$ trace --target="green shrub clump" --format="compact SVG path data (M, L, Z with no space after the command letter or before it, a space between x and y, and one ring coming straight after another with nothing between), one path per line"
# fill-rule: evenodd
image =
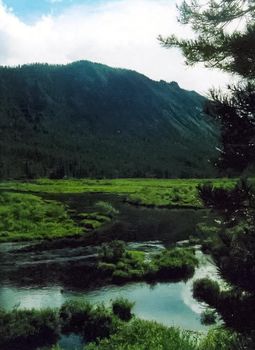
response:
M103 304L101 305L93 305L89 303L81 301L69 301L62 306L60 310L60 317L62 321L62 329L64 333L74 333L78 334L82 336L87 340L94 340L97 338L102 338L107 337L115 331L118 325L118 321L111 312L111 310L106 308Z
M16 349L18 350L27 349L27 345L33 346L48 345L54 344L58 338L59 322L58 312L55 310L46 309L44 310L14 310L11 312L0 310L0 348L4 350Z
M147 264L144 262L145 254L144 252L135 251L131 251L127 250L125 242L121 241L114 241L102 245L99 251L97 269L102 278L107 279L111 282L118 284L133 280L139 280L143 279L146 273L147 268Z
M198 350L197 345L197 340L187 333L179 331L178 329L165 327L155 322L151 322L137 319L135 319L118 330L119 331L109 338L104 339L97 344L93 343L88 345L87 350L143 350L147 349L160 350L178 350Z
M149 281L168 280L185 280L193 275L198 262L193 249L185 248L178 248L166 249L155 255L148 256L145 261L145 253L141 251L128 251L124 242L120 241L114 241L102 245L99 254L99 258L97 268L98 272L105 278L114 283L124 283L130 281L138 281L145 280Z
M197 300L206 302L207 303L212 306L216 306L218 303L219 298L220 294L220 289L219 284L215 281L213 281L208 278L202 278L204 279L199 279L194 282L193 287L193 295Z
M129 301L129 300L122 298L118 298L112 302L112 310L114 314L122 320L124 321L128 321L132 318L132 314L131 311L135 303Z
M186 279L190 277L194 274L195 268L197 266L198 262L197 258L195 257L194 250L187 248L173 248L164 250L155 256L153 258L151 263L153 268L147 273L150 278L157 279Z
M211 325L216 323L216 313L215 311L210 309L207 309L203 311L201 315L201 323L205 325Z

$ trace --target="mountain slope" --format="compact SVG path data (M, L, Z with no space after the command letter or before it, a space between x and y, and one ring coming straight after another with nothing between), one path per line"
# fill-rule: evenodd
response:
M201 112L205 99L195 92L182 90L177 83L156 82L134 71L116 69L86 61L82 61L67 65L34 64L14 68L0 67L0 174L2 178L47 176L56 177L70 176L79 177L128 177L151 176L164 177L187 176L206 176L212 172L208 159L214 154L217 141L217 127Z

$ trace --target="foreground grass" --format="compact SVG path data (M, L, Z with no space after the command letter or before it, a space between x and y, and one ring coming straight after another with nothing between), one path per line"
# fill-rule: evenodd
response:
M86 350L227 350L240 349L238 336L234 333L222 329L212 330L206 335L202 335L194 332L182 331L173 327L169 328L155 322L141 320L136 318L132 318L131 309L134 304L122 299L114 301L110 308L107 308L103 305L93 305L83 301L70 301L64 304L60 309L34 310L13 310L9 312L0 310L0 348L4 350L34 350L39 347L52 347L52 350L61 349L57 344L60 334L75 334L80 336L86 343Z
M166 207L202 207L202 203L198 197L197 190L197 185L203 183L212 182L215 187L232 187L236 183L236 179L212 179L208 180L204 179L123 179L103 180L81 179L52 180L46 179L39 179L27 182L14 182L10 181L0 183L0 189L7 190L12 190L29 192L52 193L81 193L96 192L117 194L126 196L128 202L139 205Z
M58 202L52 201L46 201L36 195L15 193L0 193L0 242L9 241L30 240L50 238L57 238L76 235L81 233L82 229L76 225L72 219L69 216L64 206Z
M103 339L97 343L93 343L86 346L86 350L229 350L240 349L238 336L231 332L223 329L213 330L209 331L207 336L202 336L191 332L183 331L173 327L169 328L155 322L134 319L133 321L121 328L114 334L107 338Z

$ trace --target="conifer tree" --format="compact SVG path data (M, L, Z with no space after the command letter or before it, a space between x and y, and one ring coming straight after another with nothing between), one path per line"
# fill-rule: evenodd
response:
M196 0L190 0L182 3L179 7L179 22L190 26L194 35L193 39L181 39L173 35L165 38L159 37L162 45L168 48L177 47L181 49L188 65L192 65L203 62L207 68L217 68L234 75L240 81L234 85L228 86L227 92L211 91L211 99L206 108L206 112L219 120L221 124L221 132L222 148L217 164L223 170L231 169L238 174L248 168L252 169L255 162L255 17L255 0L211 0L207 2ZM254 188L246 181L241 181L233 189L215 188L211 185L199 186L198 190L201 198L205 205L221 216L221 223L218 229L218 234L207 247L210 251L222 276L228 281L230 287L229 291L221 291L216 287L214 282L207 279L199 280L194 284L194 295L205 301L218 310L227 325L246 333L245 340L251 340L254 349L255 317L255 202ZM247 343L244 348L249 349ZM208 297L213 294L213 298Z
M209 0L208 2L193 0L183 2L179 7L179 22L190 26L196 37L189 39L180 39L174 35L164 38L160 36L159 39L164 47L179 47L186 58L186 64L191 65L203 62L207 68L217 68L237 76L240 81L233 86L229 86L226 94L219 91L211 91L211 100L206 109L207 112L220 120L222 131L221 135L222 147L217 164L223 170L232 169L236 174L255 165L255 0Z

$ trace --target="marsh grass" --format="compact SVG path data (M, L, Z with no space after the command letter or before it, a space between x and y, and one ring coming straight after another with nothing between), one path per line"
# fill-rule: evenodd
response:
M120 179L104 180L82 179L51 180L49 179L39 179L37 180L22 182L12 182L14 181L2 182L0 185L0 189L31 192L54 193L79 193L94 192L119 194L125 196L128 202L138 205L165 207L190 207L199 208L203 206L198 194L197 187L199 184L212 183L214 187L232 188L236 184L237 179L152 179Z
M97 270L98 274L102 276L102 278L107 278L110 283L122 284L131 281L144 281L177 280L185 280L192 276L198 263L194 250L189 248L182 248L178 247L163 250L159 253L150 257L146 256L144 252L140 251L127 250L124 242L120 241L111 241L113 242L103 244L100 250L98 259Z
M106 308L103 304L93 305L83 301L70 301L64 304L60 309L32 310L24 310L0 311L0 347L4 350L34 350L40 347L53 346L51 350L61 350L57 343L60 335L73 333L82 337L86 343L86 350L177 350L233 350L248 349L247 347L241 347L242 343L245 346L245 339L243 339L237 334L223 328L219 328L210 330L207 335L188 331L183 331L177 328L171 327L167 327L155 322L142 320L134 317L129 321L130 317L122 317L126 312L130 313L133 304L126 300L120 299L113 301L112 307Z
M239 337L236 333L226 330L222 328L210 330L207 335L203 335L192 332L184 331L173 327L169 328L155 322L147 321L138 319L134 319L108 338L102 340L98 343L93 343L86 346L86 350L167 350L238 350L245 349L245 347L241 347L241 341Z
M44 200L38 196L27 193L7 193L5 192L0 194L0 241L13 241L26 240L45 239L58 238L66 236L73 236L82 233L82 229L76 225L72 219L70 218L66 209L62 204L55 201L48 201Z
M29 344L32 349L37 345L54 344L58 338L59 324L60 323L57 310L49 309L43 310L14 310L10 312L0 311L0 348L4 350L25 350Z

